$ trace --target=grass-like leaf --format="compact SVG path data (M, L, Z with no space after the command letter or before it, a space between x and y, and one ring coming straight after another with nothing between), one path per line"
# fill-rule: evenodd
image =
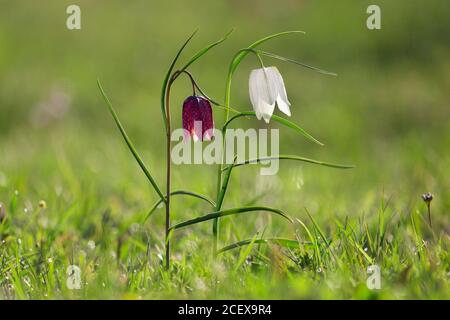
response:
M223 177L223 181L221 189L219 194L217 198L217 208L221 208L221 207L223 203L224 197L226 193L230 177L233 166L233 165L229 166L228 166ZM233 164L235 164L237 158L235 155L234 159Z
M323 241L326 243L327 247L329 246L329 243L320 227L316 222L312 216L307 209L306 207L305 210L307 214L314 226L316 230L319 234Z
M248 246L244 252L241 252L240 256L234 268L234 270L235 272L239 270L242 265L244 264L252 249L254 244L257 239L258 234L259 233L255 234L253 238L249 241Z
M216 203L205 196L200 194L189 191L183 190L179 190L171 192L171 196L178 195L182 195L189 196L203 200L207 202L212 206L215 207ZM152 207L149 211L144 218L142 222L143 223L151 216L160 204L164 203L163 199L159 199Z
M315 160L303 157L292 155L278 155L280 156L267 157L263 157L254 159L250 159L245 161L233 164L232 166L236 167L245 165L250 164L257 163L274 160L292 160L305 162L324 166L341 169L347 169L354 168L354 166L352 165L346 165L336 164L320 161ZM223 170L227 170L229 166L228 166L223 169Z
M256 41L246 48L247 49L252 49L274 38L285 35L296 33L305 34L305 32L303 31L293 30L295 31L290 31L282 32L270 35L260 39ZM232 65L230 67L230 71L233 72L237 67L242 60L250 51L246 50L244 50L239 53L233 61Z
M257 53L273 58L283 61L295 64L317 72L322 74L334 76L337 76L337 74L332 72L327 71L316 67L305 64L296 60L295 60L278 55L273 53L267 52L260 50L256 50Z
M180 72L184 71L185 70L193 63L206 53L211 49L225 41L229 36L233 33L234 29L231 29L226 35L217 41L209 45L202 49L193 56L180 70Z
M164 124L166 130L167 132L167 125L166 123L167 119L166 110L165 112L166 107L165 96L167 89L168 83L175 65L179 57L186 46L194 36L197 32L199 30L195 30L190 36L183 44L178 51L167 71L164 79L163 82L162 90L161 95L161 111L163 116Z
M331 244L331 240L327 240L327 239L325 236L325 235L318 224L311 215L306 207L305 206L305 210L308 216L312 222L316 231L318 232L322 240L326 245L326 249L328 254L336 260L337 260L330 246Z
M207 214L206 215L189 220L179 223L171 227L170 229L178 229L206 221L231 215L239 214L249 212L262 211L271 212L281 216L288 220L289 222L293 223L292 219L285 214L285 213L278 209L273 208L264 206L253 206L249 207L242 207L223 210Z
M301 225L306 232L308 237L313 245L314 245L314 249L315 255L317 259L317 267L321 267L322 269L322 261L319 248L319 244L317 240L313 236L306 224L301 221L300 219L296 218L297 222Z
M265 244L274 243L278 244L283 247L290 248L298 248L300 244L308 245L312 245L311 244L310 242L301 243L297 240L282 238L267 238L265 239L258 239L254 240L254 243L259 244ZM230 245L224 247L219 250L218 249L218 253L221 253L250 244L253 240L254 239L247 239L245 240L239 241Z
M121 123L114 109L110 100L106 94L99 80L97 80L98 87L110 111L117 126L129 149L133 155L135 159L151 184L160 197L161 200L165 202L165 198L158 185L153 177L150 173L134 146Z
M227 170L225 170L225 175L224 173L223 181L221 184L220 192L218 193L217 200L216 208L215 208L217 211L221 209L223 202L227 189L229 182L230 177L233 166L229 166ZM219 224L218 217L213 220L213 234L215 237L214 247L213 248L214 254L216 254L217 248L219 229ZM235 155L233 162L233 164L234 164L237 158Z
M354 240L352 236L349 236L348 239L352 245L354 245L357 250L362 254L369 264L373 264L374 262L374 261L364 250L356 241L357 240Z
M272 115L271 119L292 129L293 129L311 141L322 146L324 145L323 143L319 141L303 129L294 123L286 119L276 115ZM256 113L252 111L245 111L247 112L242 112L232 117L225 123L223 127L223 132L231 122L239 117L252 116L256 117Z

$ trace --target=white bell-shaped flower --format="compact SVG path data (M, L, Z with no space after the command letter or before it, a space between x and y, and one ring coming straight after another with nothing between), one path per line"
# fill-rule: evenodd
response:
M273 113L276 103L279 109L284 113L289 116L291 115L290 108L290 103L288 100L286 91L283 79L280 73L276 67L272 66L251 70L249 81L249 91L250 99L258 119L259 121L262 117L268 124Z

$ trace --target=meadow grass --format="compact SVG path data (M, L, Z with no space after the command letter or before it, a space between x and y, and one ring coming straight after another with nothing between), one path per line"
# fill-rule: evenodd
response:
M371 33L364 28L365 6L344 0L337 9L333 1L296 3L285 1L275 10L269 1L260 1L256 11L250 5L220 1L171 10L172 1L148 7L148 1L138 1L124 9L120 1L110 1L108 11L100 5L81 0L84 26L78 34L62 29L66 2L46 3L30 11L24 1L11 4L0 12L0 196L4 215L0 227L0 298L5 299L124 299L193 298L318 299L450 299L449 272L450 149L449 98L450 51L445 38L450 28L443 1L434 1L424 9L418 1L383 2L383 32ZM293 219L293 224L276 215L251 213L221 219L219 250L237 242L243 244L212 259L213 242L210 223L182 228L173 232L171 270L164 269L164 207L160 207L143 223L145 217L158 198L131 155L111 119L95 83L100 78L132 140L158 183L164 182L164 125L159 112L160 82L177 46L196 26L200 29L184 59L236 26L236 31L220 50L211 51L203 62L191 66L201 86L217 101L223 100L224 79L232 53L259 37L281 30L300 28L307 31L305 38L283 40L261 48L332 70L340 75L334 79L264 58L267 65L276 64L284 75L293 113L292 119L325 144L324 148L309 142L273 121L271 127L280 128L281 152L333 162L355 164L356 168L345 171L281 161L278 176L261 178L257 164L233 168L223 208L263 205L279 208ZM173 166L173 190L188 188L214 199L216 167L196 166ZM174 224L214 211L207 202L176 195L172 199L172 220ZM250 110L247 83L249 70L259 66L248 58L234 78L232 104ZM181 82L175 86L172 101L173 127L180 127L181 104L190 86ZM366 287L367 267L373 264L381 266L381 290L370 290ZM67 267L73 264L81 269L82 289L70 290L67 285ZM427 207L421 197L426 191L434 194L431 204L432 229L429 225ZM221 12L215 19L199 21L191 28L193 17L211 12ZM262 125L255 120L239 119L233 126L246 128ZM35 41L28 41L30 30L38 30ZM223 109L214 109L216 119L222 119ZM161 28L165 21L173 21L173 26ZM403 12L401 19L391 12ZM261 28L261 16L268 22ZM274 238L265 244L260 238Z
M261 203L278 205L295 220L292 225L275 216L250 214L244 217L222 218L220 247L247 239L251 240L241 247L220 254L214 262L211 258L211 232L209 224L176 230L173 236L172 268L168 273L164 268L163 208L158 208L145 224L141 223L152 203L146 199L157 198L135 164L120 170L122 161L133 161L119 142L78 164L70 163L57 141L51 149L61 153L50 152L47 148L31 147L24 141L26 163L20 163L22 174L3 182L3 201L6 217L0 228L2 237L1 248L2 298L44 298L275 298L286 299L309 298L448 298L449 237L446 232L447 218L441 213L445 202L437 195L432 203L433 231L429 227L426 207L419 194L401 196L381 190L359 193L357 185L347 189L344 195L327 192L326 201L315 189L336 190L347 184L343 182L330 186L328 175L337 180L353 181L347 177L353 172L335 172L331 169L282 165L280 176L252 179L258 168L235 168L242 171L231 177L231 189L226 202L253 205ZM199 216L211 209L208 204L196 199L174 197L173 220L177 222ZM370 290L366 288L367 266L376 264L381 267L382 290ZM66 268L73 264L80 266L83 284L81 290L68 290ZM175 179L177 186L199 174L212 174L214 170L196 167L191 173ZM195 186L198 191L213 192L212 187L200 180ZM288 238L296 241L273 241L265 244L257 240L263 238ZM85 146L80 145L78 133L71 146L81 151ZM20 164L10 162L12 169ZM91 141L90 145L94 151L95 143Z

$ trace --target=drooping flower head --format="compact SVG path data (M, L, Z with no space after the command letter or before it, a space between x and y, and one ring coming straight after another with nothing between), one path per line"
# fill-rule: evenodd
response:
M211 105L209 101L203 97L194 95L189 97L183 102L182 119L182 125L185 130L187 137L191 136L195 141L202 140L211 140L213 133L214 124Z
M268 124L273 113L276 103L280 110L287 115L290 116L290 103L288 100L286 91L283 79L280 73L276 67L272 66L253 70L250 74L249 83L249 91L250 99L258 119L259 121L262 117Z

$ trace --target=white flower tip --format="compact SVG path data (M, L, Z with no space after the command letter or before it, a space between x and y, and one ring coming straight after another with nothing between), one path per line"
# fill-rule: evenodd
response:
M204 135L204 141L211 141L213 137L213 136L212 132L209 132L213 130L207 130Z
M266 114L264 114L263 117L264 121L268 124L269 124L271 116L272 115Z
M285 114L290 117L291 116L290 105L289 101L286 99L281 98L283 97L278 96L277 99L277 103L279 110L283 112Z

